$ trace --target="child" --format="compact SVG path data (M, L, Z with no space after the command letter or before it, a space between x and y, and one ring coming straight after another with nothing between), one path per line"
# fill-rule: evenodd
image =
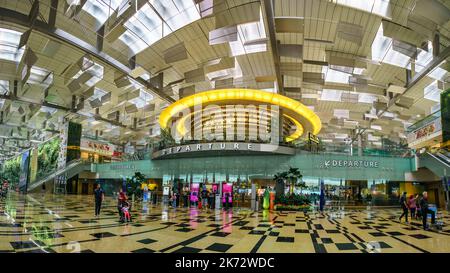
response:
M122 212L123 216L125 222L131 222L131 216L129 210L129 206L128 202L125 201L123 204L122 208Z

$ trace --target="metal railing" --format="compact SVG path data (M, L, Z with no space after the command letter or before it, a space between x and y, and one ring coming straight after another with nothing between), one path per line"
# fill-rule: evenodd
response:
M66 175L68 179L69 178L75 175L80 172L87 170L90 170L90 165L91 163L80 159L76 159L67 163L67 165L63 168L61 168L55 171L48 175L43 178L33 182L28 185L27 191L31 191L35 189L43 184L53 180L57 177L62 175Z
M406 129L406 133L410 133L424 126L441 117L441 110L439 110L435 112L418 121L410 126Z
M306 142L294 144L290 143L279 143L280 146L295 148L298 153L332 154L335 155L360 156L396 157L413 157L414 155L412 150L408 148L395 148L397 147L389 148L360 148L355 147L351 148L350 145L344 145L328 144L322 143L318 146L313 147ZM143 160L147 160L151 159L151 154L155 151L176 146L192 144L204 143L200 141L190 141L169 145L163 145L155 144L154 146L147 149L136 152L130 155L124 155L120 158L122 162Z

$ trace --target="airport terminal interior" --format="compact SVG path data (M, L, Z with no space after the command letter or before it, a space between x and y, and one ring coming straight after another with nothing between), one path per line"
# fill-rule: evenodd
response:
M450 0L0 0L0 253L432 253L450 253Z

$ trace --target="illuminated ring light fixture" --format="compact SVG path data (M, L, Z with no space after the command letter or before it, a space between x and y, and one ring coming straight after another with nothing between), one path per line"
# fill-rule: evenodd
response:
M222 89L206 91L188 96L177 101L170 105L161 112L159 119L160 127L165 130L168 127L172 117L176 117L179 113L186 109L194 107L196 105L206 105L214 103L243 103L241 102L276 105L279 106L284 116L293 122L296 126L296 131L285 139L289 142L301 137L306 133L310 132L316 135L320 132L322 125L319 117L311 110L300 102L282 95L265 91L252 89ZM181 134L185 128L176 128ZM184 122L180 122L177 124L184 124Z
M285 117L294 124L296 129L295 132L285 138L287 142L293 141L294 140L300 137L303 133L303 126L296 120L290 116L285 114L283 116ZM193 113L191 113L182 117L182 118L178 120L176 125L176 129L180 136L184 136L187 132L185 125L185 122L187 118L192 116L193 114L195 117L195 113L199 111L198 110Z

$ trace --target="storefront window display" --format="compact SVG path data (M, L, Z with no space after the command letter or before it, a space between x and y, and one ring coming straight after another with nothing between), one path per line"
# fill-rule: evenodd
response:
M198 201L199 192L199 188L200 184L198 183L192 183L190 189L190 199L191 205L197 205Z
M231 183L222 183L222 204L224 208L227 208L232 207L233 201L233 184Z
M82 160L95 163L107 163L111 162L114 155L115 149L115 145L111 144L83 138L81 141L80 146L81 156Z

